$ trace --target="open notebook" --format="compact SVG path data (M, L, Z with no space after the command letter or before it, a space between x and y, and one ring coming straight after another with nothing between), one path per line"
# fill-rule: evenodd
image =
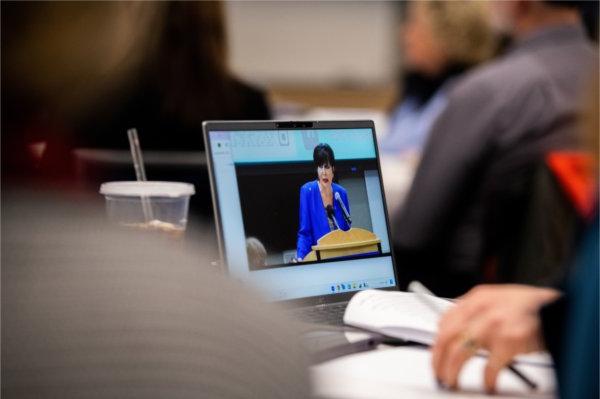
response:
M358 293L352 298L347 307L344 316L345 324L380 333L387 336L429 345L433 344L436 335L439 316L435 313L412 293L404 292L388 292L376 290L367 290ZM435 297L430 297L442 309L448 309L454 305L451 301Z
M413 293L393 291L371 290L367 290L356 293L347 306L344 316L344 323L353 326L382 334L386 336L428 345L432 345L437 335L439 316L425 304ZM547 352L537 352L519 356L514 359L518 362L546 366L552 366L552 360ZM431 300L435 302L440 309L447 310L454 306L453 302L430 295ZM481 351L480 355L486 355L486 351Z

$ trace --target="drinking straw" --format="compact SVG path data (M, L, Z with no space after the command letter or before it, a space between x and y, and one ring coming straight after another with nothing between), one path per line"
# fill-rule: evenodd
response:
M137 181L143 182L147 181L141 148L139 141L137 130L136 128L129 128L127 131L133 163ZM154 219L151 205L147 197L143 196L142 195L141 200L145 221L149 222Z

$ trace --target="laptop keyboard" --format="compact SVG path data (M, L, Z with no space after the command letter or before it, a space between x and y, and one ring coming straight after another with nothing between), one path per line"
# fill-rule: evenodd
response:
M293 315L302 321L310 323L333 325L343 325L343 317L347 302L342 302L340 303L336 303L298 309L291 311Z

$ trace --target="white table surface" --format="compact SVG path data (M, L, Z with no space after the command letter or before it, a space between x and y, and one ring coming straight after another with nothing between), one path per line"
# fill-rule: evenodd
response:
M483 374L485 358L474 358L467 363L460 376L461 392L451 392L438 389L433 376L430 361L430 350L419 347L395 347L381 346L378 350L351 355L332 360L312 367L311 374L314 395L321 398L404 398L448 398L491 399L483 390ZM551 367L518 364L518 368L539 385L539 389L533 393L511 373L505 370L501 372L498 382L498 393L492 398L553 398L556 385L553 371Z

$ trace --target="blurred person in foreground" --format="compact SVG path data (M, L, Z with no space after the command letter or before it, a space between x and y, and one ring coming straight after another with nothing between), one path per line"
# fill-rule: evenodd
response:
M460 295L478 283L500 280L502 266L496 262L507 241L518 235L527 240L535 237L518 234L530 208L524 207L534 170L551 151L577 148L576 119L580 109L582 89L597 63L598 54L586 37L581 21L577 2L527 1L491 2L496 27L511 35L514 42L502 57L470 72L448 93L448 103L433 127L408 197L393 225L396 259L402 270L399 277L401 288L414 279L422 281L437 294L449 297ZM562 264L568 253L568 248L552 257L543 252L564 247L568 237L551 238L541 246L538 256L550 259L553 266ZM547 272L542 264L541 270L527 282L539 284ZM544 229L538 229L542 235L548 234ZM509 282L514 278L508 277L503 282Z
M211 269L212 250L199 243L190 251L156 234L113 229L106 225L104 210L75 203L71 198L23 191L6 193L3 186L2 217L2 397L7 398L221 398L304 398L309 397L308 364L302 351L302 343L293 322L238 284ZM196 243L206 242L206 238L198 234Z
M71 151L78 147L129 149L126 130L134 126L138 129L143 149L199 151L203 149L201 122L206 119L269 119L270 113L263 93L243 83L233 76L227 65L226 31L222 3L216 2L4 2L2 6L2 153L3 171L19 172L23 178L31 177L67 181L75 174Z
M596 210L588 220L587 230L579 244L572 271L559 290L521 285L487 285L477 286L459 299L456 306L445 314L440 322L438 337L433 349L432 361L435 374L440 382L450 388L457 388L459 374L465 362L480 348L490 351L484 374L485 387L489 391L493 391L499 371L510 363L516 355L546 349L552 354L558 381L559 395L561 399L595 398L599 396L599 303L599 285L600 273L599 254L598 183L598 144L599 123L598 76L596 76L593 97L589 104L586 130L589 137L588 144L594 152L594 161L591 172L595 177L592 198Z

